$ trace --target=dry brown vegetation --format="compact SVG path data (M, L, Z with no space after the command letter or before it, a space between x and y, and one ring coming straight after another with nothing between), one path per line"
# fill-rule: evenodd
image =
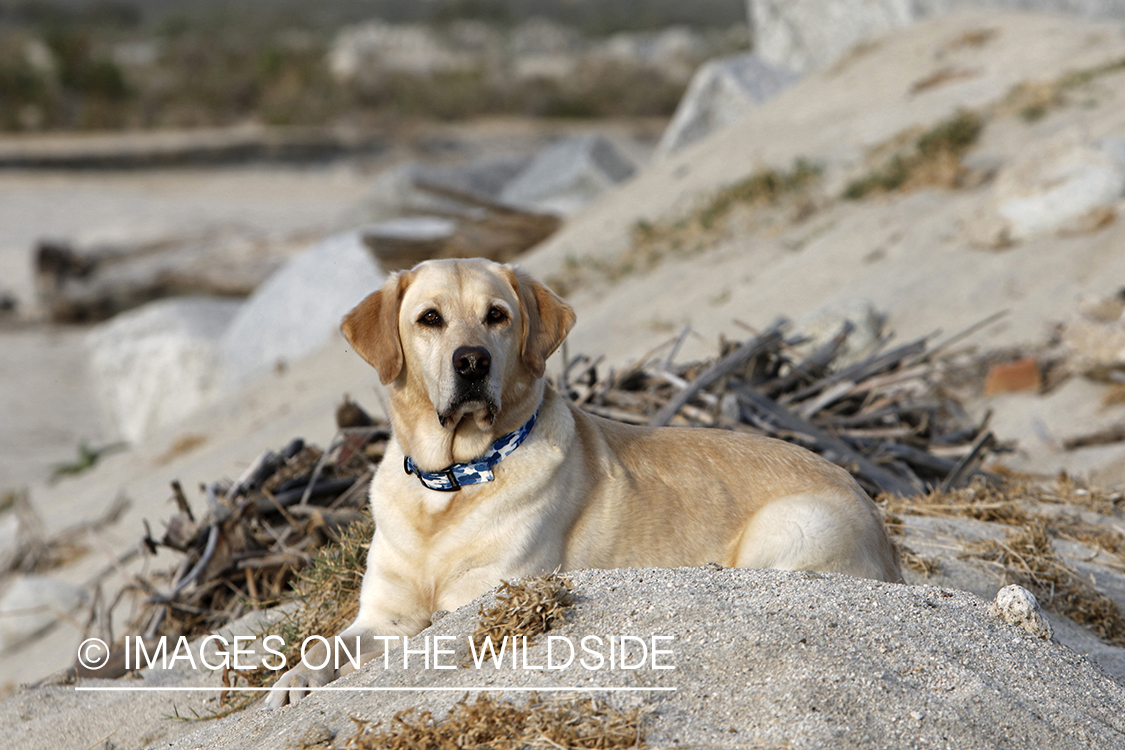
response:
M587 748L610 749L644 747L644 709L618 710L595 698L581 699L545 700L534 694L525 705L518 705L480 694L473 703L466 697L456 704L445 719L436 719L431 712L409 710L398 713L387 727L357 719L358 731L346 744L347 750L514 750L521 748Z
M893 497L886 500L886 512L894 514L946 517L966 517L978 520L1018 525L1028 522L1028 515L1018 505L1020 495L978 477L966 487L951 490L936 489L921 497L911 498Z
M1125 618L1114 601L1056 555L1049 535L1052 530L1048 520L1036 517L1008 534L1004 541L983 541L969 547L968 556L996 564L1002 569L1006 582L1019 584L1032 592L1045 607L1064 615L1087 627L1108 643L1125 647Z
M1049 81L1030 81L1021 83L1015 86L997 108L997 114L1016 114L1027 123L1034 123L1044 118L1051 110L1063 107L1073 103L1074 94L1077 90L1102 77L1125 70L1125 59L1120 59L1089 68L1068 72L1057 78Z
M855 200L876 193L913 190L925 187L953 188L963 185L967 172L960 159L976 141L984 125L984 120L979 113L962 109L952 117L918 134L904 147L894 151L888 158L879 160L869 173L851 182L842 194L844 198Z
M708 196L686 215L652 222L640 220L633 226L631 248L616 259L604 261L591 257L569 259L566 272L549 279L549 284L563 295L597 278L614 281L631 274L650 270L667 257L688 257L710 249L731 233L731 226L739 218L746 220L751 213L770 207L786 221L806 218L817 209L810 193L819 180L822 168L804 159L797 159L789 169L764 168Z
M1048 515L1035 512L1045 505L1074 504L1111 516L1122 499L1121 493L1093 489L1064 475L1051 482L1038 482L1026 477L1013 477L999 485L978 480L959 490L933 492L917 499L885 498L884 513L889 529L901 533L901 515L940 517L962 517L1010 526L1004 541L988 540L966 544L963 559L982 561L999 570L1005 582L1020 584L1035 594L1043 606L1087 627L1108 643L1125 647L1125 619L1118 604L1057 555L1051 538L1080 542L1117 558L1116 566L1125 565L1125 536L1115 528L1093 524L1072 514ZM937 567L900 542L899 547L903 564L909 569L929 577Z
M354 620L358 612L360 591L367 554L374 531L374 523L365 513L363 519L339 530L337 543L322 546L313 555L309 563L298 573L291 592L285 597L286 601L301 601L300 605L278 622L258 635L278 634L283 638L285 663L294 665L300 661L300 645L307 636L340 633ZM255 670L231 671L224 674L224 685L240 683L254 687L267 687L283 674L260 665ZM221 694L219 710L204 718L218 718L245 709L261 696L250 692L233 692Z
M478 625L472 635L473 641L479 646L489 637L496 644L507 636L532 638L547 631L563 617L565 608L573 602L570 579L555 573L540 576L502 582L497 592L496 603L487 609L480 607Z

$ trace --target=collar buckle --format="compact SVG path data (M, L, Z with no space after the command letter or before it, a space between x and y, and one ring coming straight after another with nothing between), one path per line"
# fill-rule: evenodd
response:
M412 474L417 476L421 484L428 489L435 491L448 492L458 492L462 487L456 476L453 465L435 472L429 472L427 476L414 466L409 456L404 456L403 465L404 472L408 475ZM449 487L432 484L432 480L443 478L449 482Z
M416 466L409 456L404 456L403 467L405 473L416 475L423 486L433 491L456 492L466 485L476 484L493 481L492 468L519 446L530 432L536 421L537 411L520 429L497 439L483 457L472 462L464 463L454 463L443 469L432 472L424 472ZM462 470L463 477L459 480L456 471ZM449 486L442 486L447 482Z

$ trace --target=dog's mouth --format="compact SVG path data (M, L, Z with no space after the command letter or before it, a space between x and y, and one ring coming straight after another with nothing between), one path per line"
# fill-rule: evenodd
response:
M456 427L461 421L467 417L473 418L482 430L492 426L496 418L499 408L493 399L489 397L473 396L467 395L454 400L445 410L439 410L437 414L438 420L442 427L447 429Z

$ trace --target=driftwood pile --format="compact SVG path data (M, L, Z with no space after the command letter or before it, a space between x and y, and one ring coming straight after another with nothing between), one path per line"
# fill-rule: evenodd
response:
M965 486L973 476L981 476L980 463L996 446L985 426L968 420L956 399L942 392L940 356L957 337L931 349L925 339L882 349L845 367L836 364L852 329L847 323L833 339L803 356L797 354L800 340L775 327L744 342L723 346L722 356L711 361L679 365L672 362L685 334L672 343L669 355L647 358L622 370L599 373L599 363L581 355L568 360L557 387L590 413L633 424L708 426L765 434L800 443L850 470L871 493L910 497ZM346 399L337 414L338 432L326 452L297 440L278 453L266 452L234 482L216 482L203 487L209 509L206 520L197 520L178 485L173 485L179 512L168 522L162 538L145 537L149 548L166 547L184 554L177 569L164 584L146 583L147 603L136 626L145 636L201 633L220 627L252 608L277 603L318 546L338 539L341 526L363 519L368 486L390 436L388 427L371 419L358 405Z
M266 451L235 481L214 482L201 487L209 508L205 520L197 520L178 481L171 483L178 513L168 521L161 539L156 539L146 524L145 546L153 553L161 546L184 554L181 561L164 586L145 581L147 601L135 626L147 636L208 633L251 610L281 602L297 572L310 562L313 550L330 541L339 541L339 530L366 518L367 493L375 466L382 458L390 432L387 426L370 418L358 405L346 399L336 415L340 428L326 451L296 439L279 452Z

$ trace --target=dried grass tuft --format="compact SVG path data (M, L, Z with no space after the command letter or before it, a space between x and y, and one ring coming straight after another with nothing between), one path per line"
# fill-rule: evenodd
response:
M563 618L565 608L572 603L571 580L555 572L541 576L503 582L498 590L496 603L488 609L480 608L478 625L472 635L473 640L479 647L488 636L495 644L507 636L526 636L530 639L551 629L554 623Z
M1030 516L1017 504L1026 498L1027 490L1010 485L998 487L978 477L967 486L956 490L937 489L919 498L886 497L886 514L897 514L936 517L965 517L983 521L1009 524L1019 526L1029 522Z
M374 530L374 523L365 512L364 519L339 529L335 543L323 545L313 555L310 563L299 572L287 600L298 600L302 605L259 635L278 634L284 639L286 664L296 664L300 658L300 645L307 636L340 633L354 620L358 612L360 591L368 551ZM264 687L273 683L283 672L270 670L260 665L256 670L233 672L233 676L254 687ZM244 708L259 697L251 693L235 693L233 697L222 702L229 710L212 718Z
M952 117L917 135L909 146L898 150L883 163L848 185L843 194L844 198L857 200L874 193L912 190L927 187L953 188L961 186L965 180L966 172L960 159L977 140L985 122L979 113L963 109Z
M535 694L522 706L497 699L485 694L470 703L467 696L457 703L445 719L436 719L431 712L411 709L397 713L388 727L354 718L359 730L347 743L346 750L511 750L534 747L615 749L644 747L644 708L618 710L595 698L546 701Z
M1059 537L1084 544L1125 559L1125 534L1115 528L1109 528L1092 524L1074 515L1066 515L1051 520L1050 525L1051 532Z
M904 544L898 543L896 545L902 565L908 569L929 578L940 570L940 561L936 558L920 555L912 549Z
M1008 582L1019 584L1034 593L1044 606L1087 627L1108 643L1125 647L1125 619L1116 603L1073 569L1058 558L1049 537L1050 526L1046 519L1036 518L1018 530L1009 533L1004 541L983 541L970 546L967 556L991 562L1001 567Z
M564 272L549 279L549 286L563 294L586 285L596 277L611 281L652 269L668 257L689 257L713 248L730 235L736 216L762 223L782 216L785 221L805 219L817 210L810 194L821 176L821 167L799 157L789 169L764 168L713 193L686 215L664 218L652 222L640 220L633 227L631 248L620 257L609 262L591 256L570 260Z

